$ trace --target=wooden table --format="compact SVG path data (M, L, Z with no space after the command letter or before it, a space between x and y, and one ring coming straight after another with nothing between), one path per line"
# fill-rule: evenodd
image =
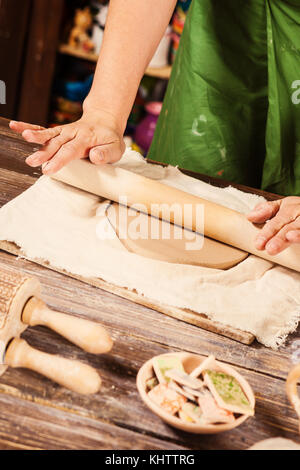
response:
M224 337L205 331L81 282L0 251L0 267L8 265L38 277L42 283L44 299L53 309L75 315L82 314L90 319L100 318L116 342L111 354L96 356L85 353L53 332L43 327L28 328L23 336L33 346L44 351L80 360L95 367L101 373L103 384L101 391L94 396L81 396L71 392L35 373L24 369L9 369L0 379L0 449L164 449L168 450L235 449L245 449L262 439L278 436L299 440L297 418L285 395L285 379L291 367L292 344L300 331L290 336L285 347L273 352L256 342L249 347ZM186 434L169 427L145 407L138 395L135 382L137 372L144 362L153 356L170 351L188 351L205 355L212 354L235 367L252 384L257 400L256 415L238 428L230 432L212 436ZM7 121L0 119L0 207L29 187L41 173L29 167L24 164L25 156L32 152L33 146L26 143L8 129ZM214 184L225 185L221 181L210 179Z

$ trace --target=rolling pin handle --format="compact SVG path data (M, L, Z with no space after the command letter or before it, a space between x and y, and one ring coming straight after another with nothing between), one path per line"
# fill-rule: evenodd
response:
M300 364L296 366L295 366L290 372L287 378L286 385L286 391L287 395L299 418L299 433L300 431L300 399L297 390L297 383L300 377Z
M44 302L33 296L24 307L22 315L22 321L31 326L42 325L48 327L78 346L87 352L94 354L100 354L109 352L112 348L113 342L108 333L100 324L81 318L76 317L51 310L46 306Z
M28 345L25 340L19 338L15 338L9 343L5 357L5 364L14 368L23 367L37 372L43 375L65 387L75 392L82 394L93 394L99 391L101 384L101 380L99 374L91 367L78 361L68 359L61 357L48 354L37 350Z

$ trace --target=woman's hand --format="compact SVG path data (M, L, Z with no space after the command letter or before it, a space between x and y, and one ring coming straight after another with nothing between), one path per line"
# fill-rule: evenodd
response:
M42 165L44 175L49 175L55 173L72 160L89 157L92 163L96 164L111 163L118 161L125 151L125 145L123 139L123 129L119 128L112 115L103 111L95 110L85 111L81 119L73 123L48 129L26 123L11 121L10 128L22 135L25 140L32 143L40 144L41 148L26 159L26 163L34 168Z
M275 255L287 248L292 243L300 243L300 197L286 197L285 199L262 203L256 206L254 210L249 213L247 217L249 221L260 224L265 223L255 241L255 247L259 250L266 250L268 254Z

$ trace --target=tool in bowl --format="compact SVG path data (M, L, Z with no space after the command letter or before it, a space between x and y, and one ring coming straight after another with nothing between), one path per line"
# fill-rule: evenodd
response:
M37 279L15 271L0 269L0 376L4 373L8 366L15 368L24 367L35 371L74 391L84 394L95 393L99 390L101 383L100 375L91 367L78 361L67 359L39 351L29 346L25 340L20 337L27 327L39 325L47 326L84 350L94 354L106 353L112 348L113 342L104 328L97 323L50 310L41 300L41 286Z

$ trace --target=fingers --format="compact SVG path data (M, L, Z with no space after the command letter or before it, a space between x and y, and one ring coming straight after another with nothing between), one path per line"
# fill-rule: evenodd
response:
M15 121L11 121L9 124L9 127L16 132L21 134L22 133L26 130L44 130L44 128L40 126L36 125L34 125L22 122Z
M300 242L300 237L299 233L300 227L300 198L294 197L290 197L275 201L259 204L248 216L248 220L258 223L266 222L255 240L255 247L259 250L266 250L268 254L275 255L281 252L291 244Z
M43 173L49 175L58 171L73 159L84 158L90 155L91 161L96 164L116 162L121 158L125 150L125 143L114 131L105 127L103 129L97 124L97 128L84 120L80 120L73 124L46 129L41 127L21 122L11 121L10 127L20 133L27 142L38 144L42 147L26 159L26 163L34 168L42 165Z
M274 255L278 254L288 247L292 243L300 243L300 216L294 221L290 218L288 214L279 214L273 219L267 222L256 239L255 244L256 249L261 250L265 249L269 255Z
M23 138L28 142L33 143L44 145L45 144L50 140L58 136L61 132L61 127L59 126L60 127L49 128L51 129L35 130L26 128L22 133Z
M50 160L59 150L63 145L72 140L72 136L69 137L60 135L50 140L44 147L43 147L38 151L29 156L26 160L27 164L32 167L37 167Z
M284 236L283 240L278 234L278 239L270 240L291 220L288 220L284 217L278 215L282 200L277 201L264 202L257 205L247 216L248 220L254 223L266 223L265 225L255 240L255 248L258 250L266 250L270 255L275 254L282 250L280 249L284 243L288 243Z
M248 220L254 223L263 223L275 216L278 212L281 206L282 200L277 200L279 201L264 202L257 205L247 216Z
M265 249L268 242L284 227L290 222L289 218L285 216L280 214L275 217L267 222L255 240L255 245L256 249L261 250Z
M81 140L77 139L73 139L66 143L61 146L60 150L56 153L52 159L44 164L42 168L44 174L49 175L53 174L57 172L71 161L76 159L83 158L88 155L85 146Z
M90 150L89 155L90 161L96 165L99 165L107 163L114 163L120 160L125 150L125 144L122 139L122 141L118 141L108 144L94 147Z
M273 255L278 254L288 247L292 243L300 243L300 219L298 219L294 222L290 223L286 225L272 238L266 243L265 248L268 254Z
M46 129L43 127L22 122L11 121L9 125L11 129L21 134L26 141L30 143L35 143L43 145L51 139L57 136L61 133L62 128L59 126L52 128Z
M89 150L84 139L80 139L79 136L63 144L57 152L43 167L43 173L46 175L50 175L57 172L72 160L85 157L89 154L91 161L96 164L113 163L119 160L122 156L125 150L125 143L122 141L118 141L108 144L95 147L91 150ZM50 149L54 151L54 146ZM57 144L60 143L58 139Z

